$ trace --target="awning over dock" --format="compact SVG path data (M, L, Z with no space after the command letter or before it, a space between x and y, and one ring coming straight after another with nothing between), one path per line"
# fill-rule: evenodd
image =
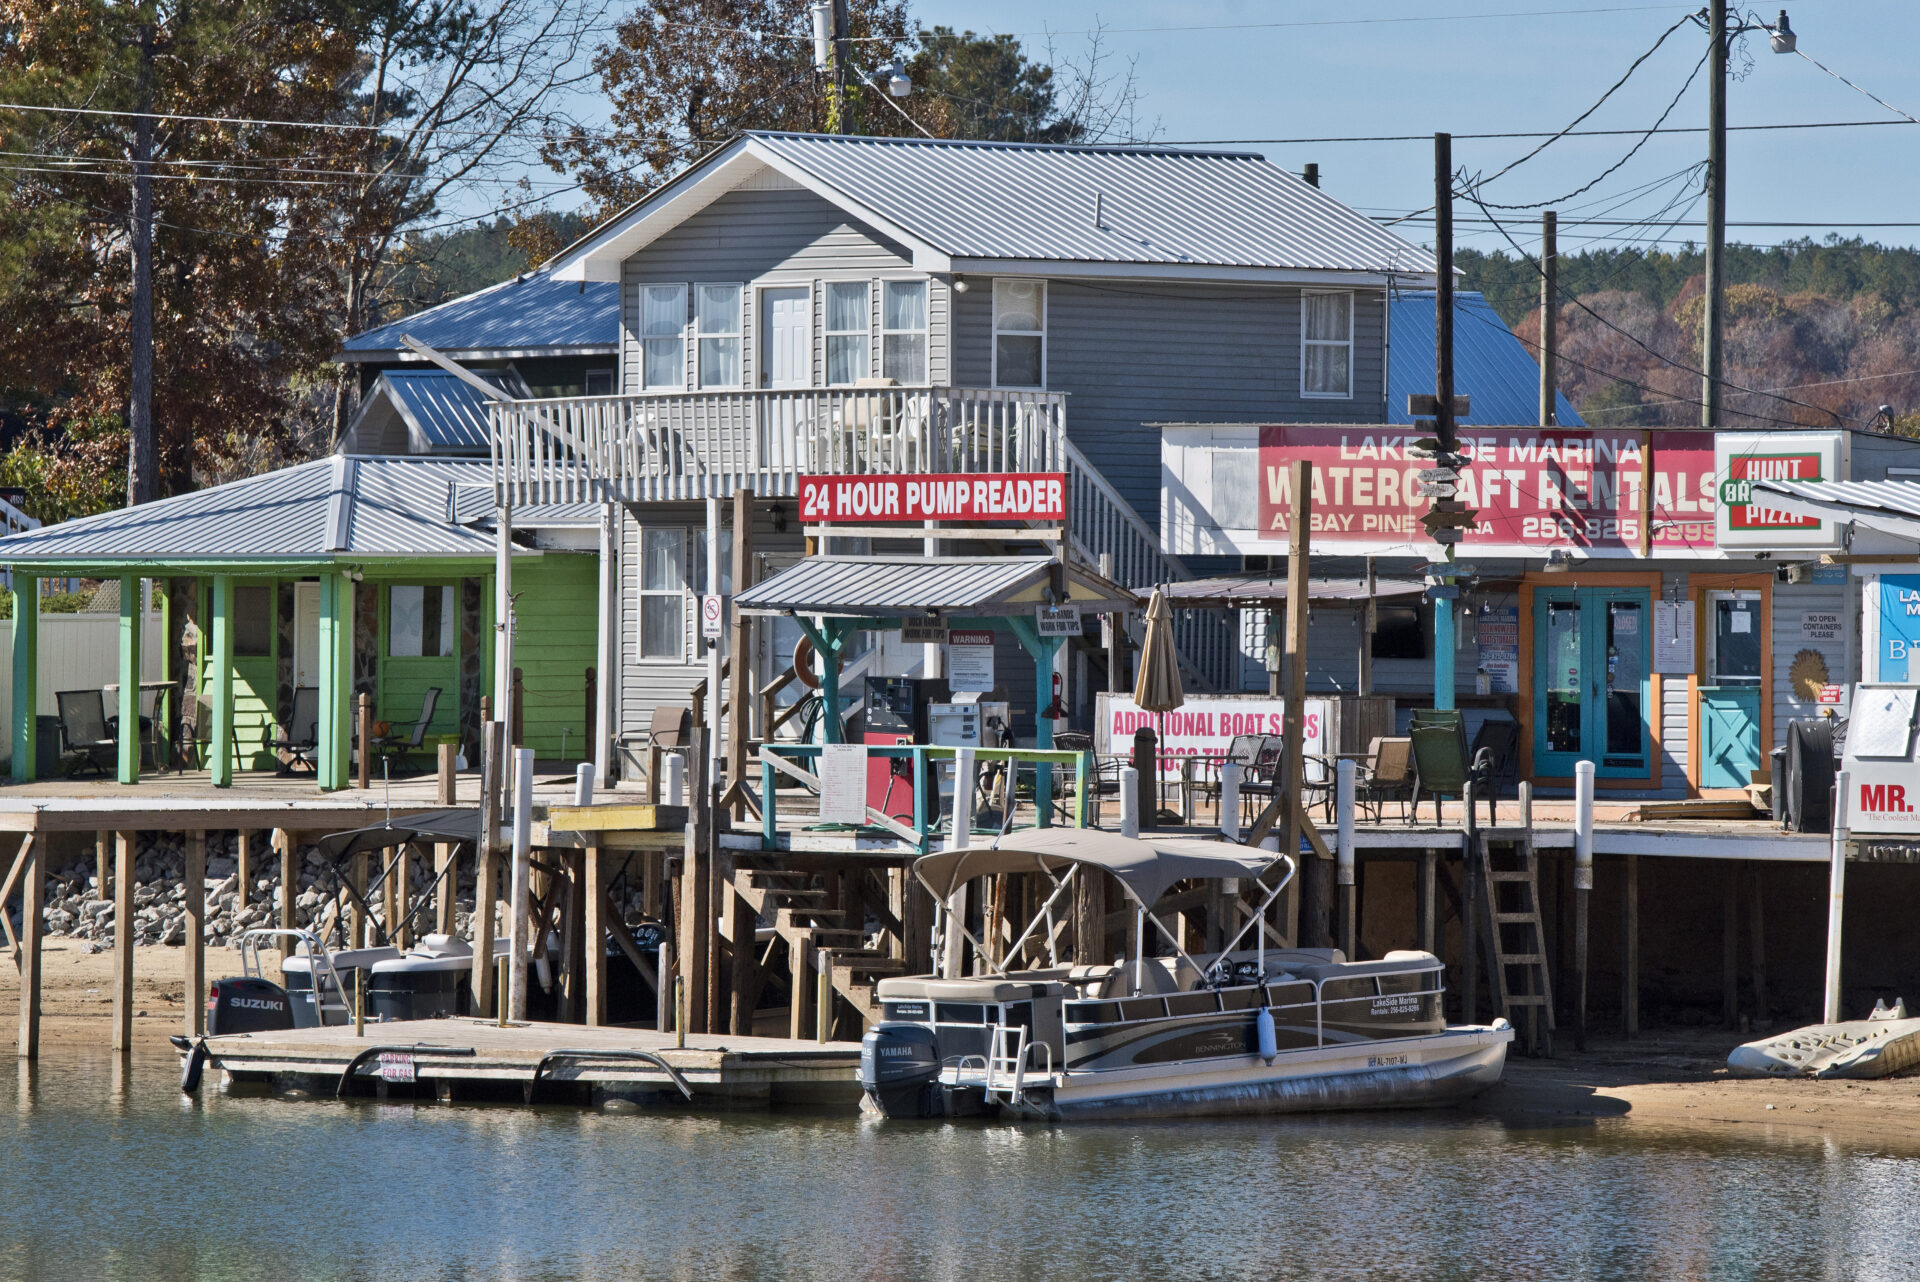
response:
M891 556L810 557L741 593L734 599L744 613L764 615L802 614L847 618L901 618L935 614L972 616L1030 612L1039 605L1072 603L1085 613L1118 613L1142 608L1136 594L1080 566L1065 566L1066 597L1062 600L1056 585L1057 562L1051 557L955 557L935 559Z
M1222 608L1257 607L1288 599L1288 582L1284 576L1276 577L1238 575L1182 581L1167 585L1164 590L1169 601L1180 606L1200 606ZM1375 579L1370 585L1366 579L1311 579L1308 594L1309 602L1362 604L1369 599L1399 598L1420 595L1426 590L1422 582L1397 579Z

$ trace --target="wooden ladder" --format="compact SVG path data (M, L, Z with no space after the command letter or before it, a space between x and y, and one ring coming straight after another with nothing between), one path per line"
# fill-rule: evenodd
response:
M1538 863L1530 825L1517 828L1491 828L1479 831L1482 865L1483 907L1486 914L1488 963L1499 1013L1522 1031L1528 1054L1551 1055L1551 1034L1555 1024L1538 882ZM1530 820L1530 806L1523 806L1523 826Z

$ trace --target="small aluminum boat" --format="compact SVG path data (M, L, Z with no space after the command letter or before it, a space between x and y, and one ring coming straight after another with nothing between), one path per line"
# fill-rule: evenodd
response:
M1190 956L1148 910L1178 881L1259 882L1270 906L1294 874L1291 858L1227 843L1180 838L1137 840L1106 832L1062 829L1019 834L993 849L943 851L919 859L914 870L942 905L974 877L1042 872L1055 889L1031 926L1000 958L1018 958L1034 928L1054 918L1056 904L1078 877L1105 874L1116 878L1136 908L1135 957L1113 964L884 979L877 988L883 1017L862 1042L863 1110L890 1119L987 1114L1022 1120L1116 1119L1436 1106L1460 1102L1498 1082L1512 1031L1502 1019L1489 1026L1447 1026L1442 1013L1444 965L1429 952L1394 952L1377 961L1349 962L1335 949L1238 949L1239 938L1204 965ZM1146 922L1161 928L1172 955L1145 956ZM1284 864L1277 882L1261 880Z

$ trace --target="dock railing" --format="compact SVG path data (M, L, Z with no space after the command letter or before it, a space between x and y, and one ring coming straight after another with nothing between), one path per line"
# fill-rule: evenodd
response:
M1053 827L1056 796L1053 784L1055 767L1072 772L1063 778L1058 800L1064 800L1067 821L1076 829L1091 826L1096 782L1094 752L1084 751L981 747L971 749L977 767L1003 762L1012 776L1006 780L1005 807L1018 813L1018 777L1024 767L1033 767L1033 823L1007 827ZM907 760L913 800L910 814L891 814L867 804L865 826L879 830L878 834L928 852L942 830L941 768L957 762L958 750L952 747L864 745L867 759ZM763 849L779 850L779 781L782 776L795 780L817 796L822 786L816 764L824 749L818 744L764 744L760 750L760 797ZM952 787L974 789L978 779L954 779Z

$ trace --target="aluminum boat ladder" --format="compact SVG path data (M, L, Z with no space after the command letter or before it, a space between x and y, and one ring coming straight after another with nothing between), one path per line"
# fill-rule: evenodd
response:
M995 1025L985 1063L984 1089L986 1101L1017 1105L1023 1103L1027 1053L1027 1028L1023 1025Z

